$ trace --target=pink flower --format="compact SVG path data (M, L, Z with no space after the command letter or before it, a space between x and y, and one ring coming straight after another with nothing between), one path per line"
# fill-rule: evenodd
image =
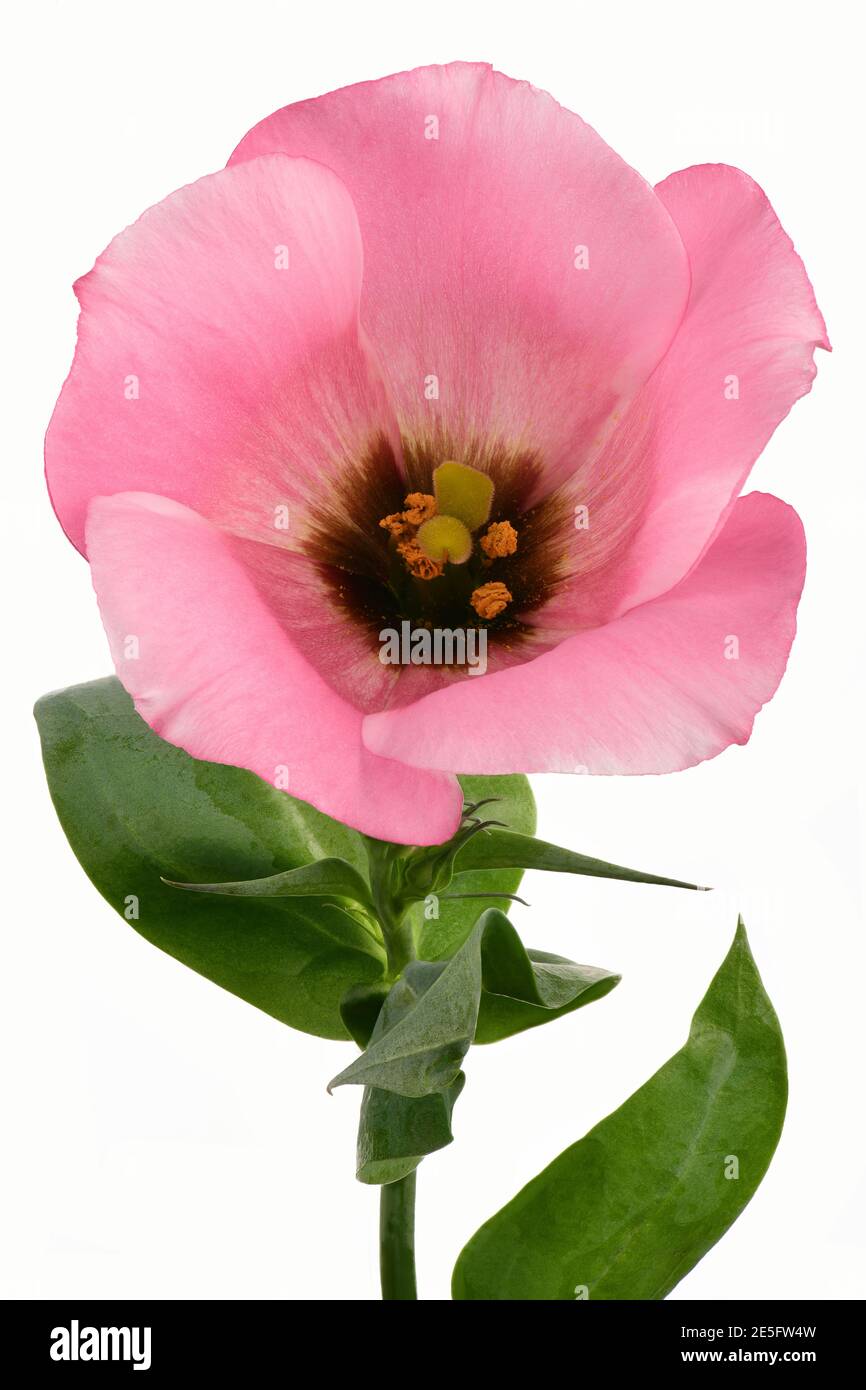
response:
M749 738L755 714L774 692L786 665L805 568L803 528L790 507L766 494L739 495L751 466L794 401L811 388L814 347L830 345L804 268L761 190L738 169L710 164L675 173L653 190L587 126L543 93L477 64L453 64L391 77L285 108L247 134L226 169L174 193L114 240L76 289L82 307L76 356L47 434L47 474L56 511L70 539L87 554L118 674L151 727L198 758L242 765L367 834L403 842L437 843L456 829L462 802L454 772L570 771L655 774L685 768ZM466 464L493 480L492 530L473 524L426 541L401 517L411 493L434 494L433 470L446 459ZM474 626L487 635L487 668L382 664L380 632Z

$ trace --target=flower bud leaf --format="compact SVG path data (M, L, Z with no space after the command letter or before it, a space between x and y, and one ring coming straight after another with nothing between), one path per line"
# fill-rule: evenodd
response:
M329 1090L348 1084L368 1085L416 1098L450 1087L472 1042L491 1042L565 1014L603 995L615 986L619 977L607 971L578 965L543 953L527 953L510 921L498 908L487 909L464 944L448 962L411 961L389 995L367 1049L330 1083Z

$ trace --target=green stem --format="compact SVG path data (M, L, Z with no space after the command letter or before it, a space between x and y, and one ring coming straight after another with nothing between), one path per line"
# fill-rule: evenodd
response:
M380 1275L383 1300L417 1300L414 1252L414 1227L416 1176L414 1171L405 1178L382 1186L380 1202Z
M382 923L390 978L397 980L409 962L414 959L416 954L413 924L406 921L395 923L392 918L389 925L385 925L386 919L383 913L380 919Z
M401 894L401 874L400 863L406 856L406 847L377 841L367 838L371 898L374 910L382 934L387 956L389 978L398 979L408 962L416 956L414 928L407 918L409 903Z

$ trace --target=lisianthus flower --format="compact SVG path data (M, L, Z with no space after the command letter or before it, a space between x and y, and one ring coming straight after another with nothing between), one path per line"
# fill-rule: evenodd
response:
M811 387L815 346L830 347L806 272L761 189L739 169L709 164L675 173L653 189L585 124L543 92L477 64L450 64L358 85L278 111L247 134L225 169L176 192L117 237L76 287L81 306L77 352L47 435L47 476L66 533L87 556L118 673L149 725L196 757L244 766L345 822L379 838L424 844L448 838L461 818L458 772L661 773L685 768L749 738L755 714L775 691L787 661L806 564L802 526L790 507L768 494L739 495L751 466L794 401ZM405 630L484 633L486 666L381 661L382 633Z

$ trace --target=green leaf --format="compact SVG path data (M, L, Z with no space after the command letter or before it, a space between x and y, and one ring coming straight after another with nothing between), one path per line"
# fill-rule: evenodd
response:
M380 1036L372 1037L368 1048L330 1082L328 1091L345 1084L372 1085L414 1098L443 1090L454 1081L474 1036L480 996L480 936L484 923L480 923L464 946L447 965L411 960L387 997L398 1021Z
M556 1159L472 1237L456 1262L453 1297L463 1300L650 1300L663 1299L731 1225L754 1193L769 1164L782 1129L787 1091L785 1052L779 1024L759 977L741 921L730 951L696 1013L686 1045L616 1111Z
M188 891L229 896L273 898L288 897L334 897L348 900L372 909L369 886L363 876L346 861L338 858L328 858L281 873L257 879L204 884L164 880L172 887Z
M283 1022L307 1032L330 1038L348 1038L339 1005L349 987L380 979L384 968L383 949L363 923L337 904L290 899L237 898L180 892L162 880L214 882L256 879L295 870L313 860L341 859L360 876L367 866L363 837L243 770L195 760L157 737L137 714L118 681L109 678L45 696L35 708L51 795L71 846L96 887L121 916L139 911L129 923L144 937L186 965Z
M510 962L519 967L523 980L516 979L508 988L497 987L485 968L475 1044L488 1044L552 1021L604 996L619 983L621 976L601 968L577 964L562 957L532 950L523 951L515 932L510 943L503 942L499 955L499 966L504 967Z
M387 979L383 978L370 984L354 986L348 990L340 1005L340 1013L347 1031L362 1050L368 1046L391 987Z
M440 960L451 956L466 940L483 912L492 907L502 907L501 901L488 895L494 893L516 894L522 878L521 866L507 866L494 872L476 872L464 859L467 845L458 857L457 870L448 888L448 894L480 893L483 897L462 901L441 897L431 907L439 915L426 918L423 904L413 910L413 917L418 925L418 955L425 960ZM531 837L535 829L537 812L528 779L520 774L495 776L461 776L459 780L467 803L476 803L491 798L497 798L483 813L507 824L512 831ZM473 838L478 841L495 832L491 831Z
M363 1183L380 1185L400 1180L416 1169L425 1156L452 1143L451 1117L454 1105L463 1088L465 1076L459 1072L447 1089L418 1098L410 1098L374 1087L366 1087L363 1095L358 1132L356 1178Z
M516 833L511 829L495 828L474 837L463 846L457 855L456 866L461 873L465 870L500 870L511 867L568 873L704 891L696 885L629 869L567 850L534 838L529 834Z
M509 919L499 909L487 909L461 949L447 963L411 961L390 993L366 1050L331 1082L329 1089L346 1084L365 1084L414 1098L450 1087L473 1040L489 1042L556 1017L604 995L619 981L616 975L536 953L530 958Z
M452 1083L443 1090L415 1098L370 1086L365 1087L359 1121L356 1175L359 1181L371 1184L382 1184L399 1180L414 1170L426 1155L452 1142L451 1117L454 1104L464 1085L464 1073L458 1072ZM377 1042L414 1008L420 994L434 982L439 972L436 966L423 965L418 973L415 989L407 988L401 983L393 987L381 1007L371 1033L364 1046ZM353 991L351 1000L344 1001L344 1018L351 1012L358 1021L362 991Z

